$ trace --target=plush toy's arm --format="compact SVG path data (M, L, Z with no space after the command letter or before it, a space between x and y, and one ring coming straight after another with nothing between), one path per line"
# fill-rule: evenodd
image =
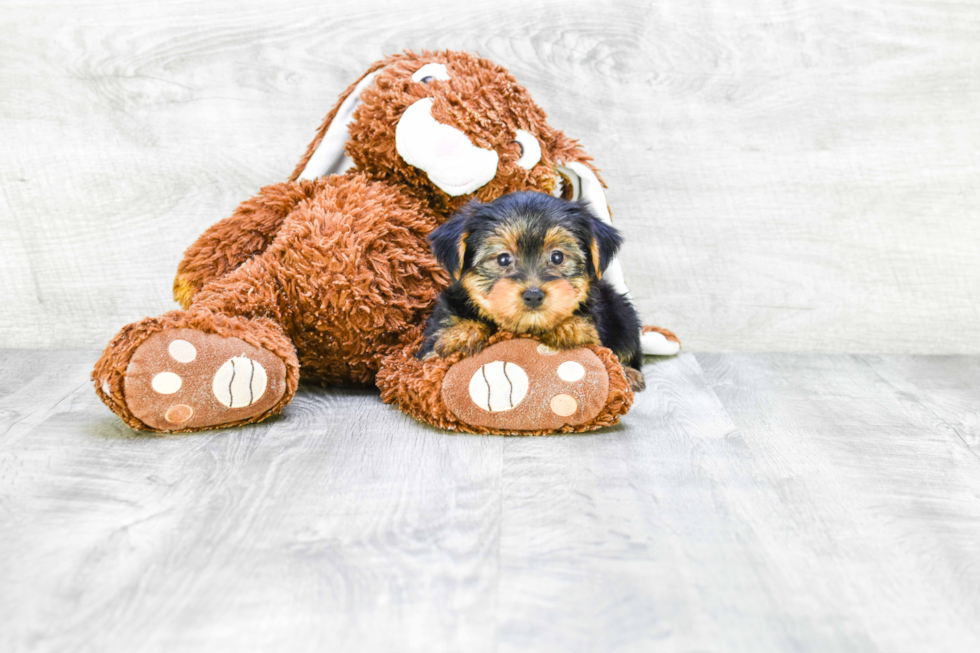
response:
M265 249L274 239L283 222L299 203L307 199L323 186L322 180L302 180L271 185L262 188L256 196L242 203L233 214L210 227L186 251L177 271L173 287L174 299L186 310L193 298L201 288L212 280L222 277Z

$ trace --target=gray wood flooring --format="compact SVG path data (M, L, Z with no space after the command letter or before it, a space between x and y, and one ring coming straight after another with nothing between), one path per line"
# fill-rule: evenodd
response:
M648 390L618 428L585 437L512 438L453 435L418 425L368 392L305 387L281 418L248 428L176 437L145 436L129 430L98 402L87 379L95 351L0 351L0 651L126 651L502 651L980 651L980 359L965 357L686 354L647 365Z

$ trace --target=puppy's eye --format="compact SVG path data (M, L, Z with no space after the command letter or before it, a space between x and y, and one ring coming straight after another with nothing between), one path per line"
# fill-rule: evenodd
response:
M512 261L511 254L503 253L498 255L496 259L497 264L501 267L506 267L510 265Z
M556 265L560 265L564 260L564 254L560 251L557 250L552 252L550 259L552 264Z
M515 140L511 142L516 144L518 145L519 151L519 158L523 157L525 152L524 146L520 142L520 141Z
M420 83L426 84L430 83L434 78L433 76L426 76L420 79Z

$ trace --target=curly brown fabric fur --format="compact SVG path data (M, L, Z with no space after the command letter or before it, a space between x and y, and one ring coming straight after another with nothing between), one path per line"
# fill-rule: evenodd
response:
M242 203L231 216L220 221L206 230L186 252L178 268L173 290L175 300L185 309L189 307L193 298L208 282L220 278L239 267L243 262L263 252L272 242L287 216L295 210L299 203L314 196L323 189L325 182L321 179L279 183L262 188L258 195Z
M459 420L446 406L440 391L444 378L452 366L463 358L463 353L457 353L445 358L416 359L415 353L422 344L419 342L386 358L376 379L383 402L396 405L404 412L418 420L443 429L477 434L524 435L540 435L588 432L618 424L620 417L629 411L634 397L618 359L612 351L601 346L587 345L600 359L609 373L609 394L605 405L596 417L584 424L577 426L567 425L557 430L541 430L501 431L467 424ZM508 332L499 332L488 340L488 345L516 338L532 338L527 335L518 335Z

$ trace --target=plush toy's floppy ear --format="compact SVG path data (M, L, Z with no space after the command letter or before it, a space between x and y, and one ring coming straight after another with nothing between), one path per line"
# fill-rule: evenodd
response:
M469 205L449 220L435 229L429 236L433 253L436 259L450 274L454 280L458 280L462 275L465 259L467 231L467 224L469 217Z
M349 137L348 124L352 121L354 111L361 103L360 97L362 92L372 84L377 74L396 57L390 57L372 65L364 74L341 95L337 103L327 115L320 127L315 138L311 143L290 177L290 181L301 179L315 179L325 175L338 174L353 166L353 162L345 155L344 147Z
M591 217L592 240L590 247L592 262L595 273L597 279L601 279L603 273L608 267L618 251L622 243L622 238L616 229L597 218Z
M586 201L598 219L593 219L593 226L602 225L594 230L597 235L604 226L613 231L614 241L607 240L607 248L604 255L600 237L596 237L596 247L591 250L593 261L598 257L597 278L601 274L611 286L628 299L633 300L625 283L621 267L615 256L621 239L611 226L611 218L602 185L596 174L585 164L575 161L566 165L559 161L556 168L571 184L570 200ZM678 342L668 340L654 329L641 335L641 344L644 354L661 355L675 355L679 350L680 346ZM562 190L557 188L556 194Z
M611 218L602 183L597 176L588 166L576 161L565 164L558 162L557 170L568 179L572 187L569 199L586 201L599 220L607 225L611 225ZM631 296L624 279L621 267L617 259L611 257L605 264L601 272L607 281L611 285L620 293L628 297Z

